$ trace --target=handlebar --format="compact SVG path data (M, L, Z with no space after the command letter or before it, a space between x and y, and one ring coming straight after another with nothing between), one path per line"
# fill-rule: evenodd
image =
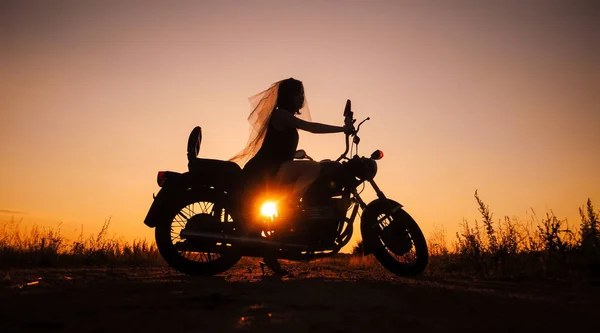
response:
M347 121L348 117L350 119L352 119L353 115L353 113L351 110L351 101L352 100L348 99L345 106L344 112L343 114Z
M345 150L339 157L336 161L337 162L343 159L348 159L346 156L350 148L350 136L353 136L354 138L353 142L358 146L360 139L357 135L360 129L360 126L365 122L371 118L367 117L366 119L359 123L358 127L350 133L345 135ZM352 100L348 99L345 106L343 114L344 116L344 125L352 125L357 121L353 117L354 113L351 109L351 101ZM297 157L299 159L308 158L312 159L306 155L304 151L302 151L302 154ZM297 151L298 154L301 151Z
M343 114L344 118L344 123L345 125L354 124L353 113L351 110L351 100L347 99ZM349 140L350 134L345 134L346 142L345 150L336 161L338 162L344 158L345 158L349 150Z
M357 134L359 132L360 128L361 125L365 122L371 119L369 118L371 117L367 117L366 119L359 123L359 124L355 132Z
M346 142L345 150L336 160L336 162L338 162L344 158L345 158L349 150L349 140L350 134L346 134L345 136L346 140L345 142Z
M353 133L345 135L346 143L345 150L336 161L338 162L346 157L350 147L350 143L349 140L350 136L354 136L354 142L358 144L359 140L360 140L357 136L361 125L368 120L370 120L370 117L367 118L361 122ZM344 121L345 125L354 124L357 120L353 118L353 113L351 110L351 101L348 99L346 103L343 115L344 115Z

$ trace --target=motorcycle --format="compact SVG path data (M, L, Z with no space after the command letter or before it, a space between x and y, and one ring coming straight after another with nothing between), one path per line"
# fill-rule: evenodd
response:
M423 233L414 219L406 212L401 204L386 197L374 180L377 173L377 161L383 157L383 152L377 149L368 157L355 155L348 158L348 151L356 147L357 153L360 140L358 134L362 124L371 118L366 118L349 134L345 134L346 150L335 160L320 160L320 174L299 201L286 205L281 200L282 194L267 189L250 198L247 194L242 168L234 162L211 159L198 158L202 137L202 129L197 125L189 135L187 148L188 172L158 171L157 183L160 188L153 200L143 224L155 229L155 240L160 254L170 267L188 275L216 275L226 271L237 263L243 256L252 257L274 256L278 259L308 262L317 259L336 255L351 240L355 220L360 210L360 228L364 255L372 255L389 271L399 276L416 276L423 272L428 262L428 249ZM370 184L378 196L368 204L361 198L358 188ZM345 123L355 125L354 113L351 109L351 101L347 100L343 115ZM297 150L294 159L311 159L304 150Z

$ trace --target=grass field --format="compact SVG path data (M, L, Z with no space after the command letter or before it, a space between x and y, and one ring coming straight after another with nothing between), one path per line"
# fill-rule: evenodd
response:
M507 218L494 220L492 212L476 192L475 199L482 218L471 225L464 221L461 225L462 231L449 237L442 228L427 236L430 255L430 262L424 275L441 276L510 279L595 279L600 275L600 247L599 214L594 208L590 200L583 206L579 208L581 219L579 223L570 225L549 212L539 218L534 214L526 221ZM106 221L98 234L82 235L71 242L61 235L60 229L22 228L18 221L10 220L0 225L0 268L116 266L165 266L154 242L142 239L130 243L107 235L110 221ZM342 255L316 261L323 264L347 267L351 269L383 269L372 256L361 256L359 243L354 250L354 255Z
M413 332L558 332L583 331L597 325L598 301L598 215L589 200L581 210L581 222L572 226L550 213L539 219L493 221L489 208L475 195L482 217L475 225L463 224L461 232L449 238L442 228L427 236L432 257L425 273L416 278L401 278L385 270L373 257L360 255L360 243L352 254L340 255L307 263L282 260L282 266L291 273L283 278L261 273L259 258L244 258L224 273L214 276L188 276L172 270L164 264L153 242L141 240L130 243L108 236L109 221L95 234L69 241L62 236L59 229L21 228L19 222L9 221L0 228L0 329L4 332L128 332L134 330L146 332L222 332L239 331L262 332L360 332L406 330Z

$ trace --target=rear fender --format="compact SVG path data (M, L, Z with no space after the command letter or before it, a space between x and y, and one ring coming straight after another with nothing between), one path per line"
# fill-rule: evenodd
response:
M168 172L165 180L159 192L154 196L153 201L144 221L144 224L152 228L156 226L157 222L164 218L166 214L170 213L170 209L177 203L179 197L180 198L184 191L190 188L192 183L189 173Z
M204 191L202 190L216 191L217 195L223 195L222 202L227 202L230 200L235 200L235 191L227 191L227 188L210 185L200 180L198 176L188 172L184 173L168 172L167 177L158 193L154 196L153 201L147 214L144 220L144 224L151 228L155 227L161 221L168 217L182 200L188 200L190 194L195 191Z

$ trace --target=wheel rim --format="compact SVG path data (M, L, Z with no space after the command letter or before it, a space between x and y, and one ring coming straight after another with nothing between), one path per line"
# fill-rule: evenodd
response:
M214 202L203 200L195 202L191 203L180 209L171 222L170 229L170 240L173 247L181 257L189 261L197 263L210 263L224 258L223 253L215 252L215 250L223 250L224 247L230 247L230 244L225 244L218 242L206 243L191 241L180 236L181 231L186 228L208 230L222 229L228 227L223 223L233 223L233 218L226 209L217 207Z
M377 217L378 227L379 229L377 233L378 238L387 254L399 264L408 265L415 265L418 260L418 254L410 227L404 226L403 228L399 219L395 221L393 215L383 214L379 214Z

